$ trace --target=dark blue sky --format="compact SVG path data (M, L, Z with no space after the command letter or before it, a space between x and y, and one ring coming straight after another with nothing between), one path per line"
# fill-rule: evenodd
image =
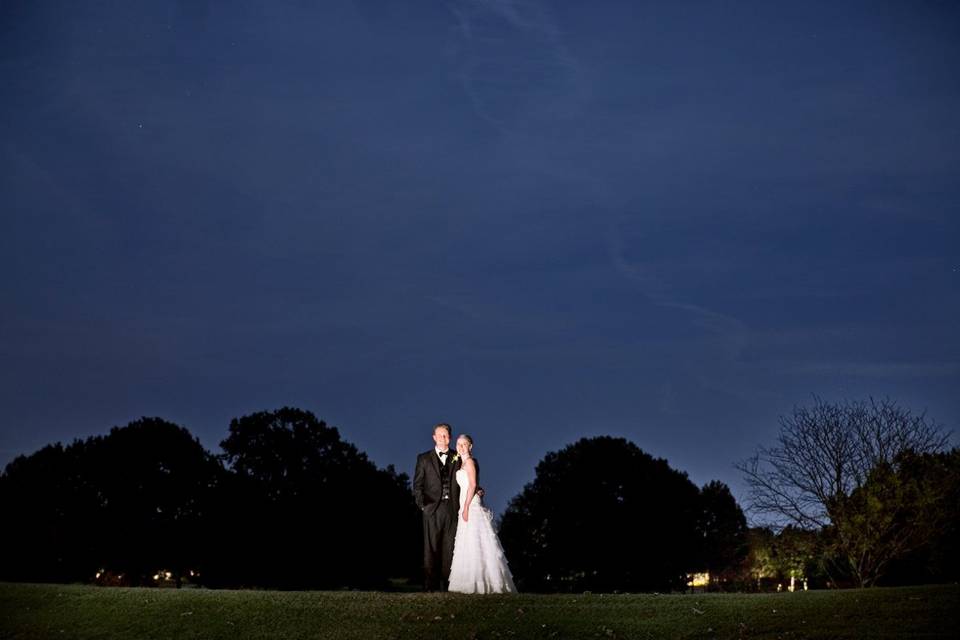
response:
M546 453L586 435L621 434L703 483L716 478L744 491L732 464L775 436L778 417L816 393L830 399L888 395L957 431L960 413L960 9L954 2L545 2L529 1L65 2L9 0L0 5L0 464L53 441L100 433L146 414L177 421L216 451L231 417L290 404L312 410L380 463L411 472L416 452L429 448L431 424L443 419L474 436L491 505L500 512Z

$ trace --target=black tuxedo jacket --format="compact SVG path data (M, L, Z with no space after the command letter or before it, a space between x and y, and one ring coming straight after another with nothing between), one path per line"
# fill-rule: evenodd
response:
M460 461L452 461L456 451L448 450L446 465L442 465L434 448L417 456L415 472L413 482L413 490L416 503L425 514L432 514L444 503L444 507L451 509L455 512L459 509L459 487L456 481L455 473L460 467ZM445 475L449 478L450 488L450 498L446 501L441 501L443 480Z

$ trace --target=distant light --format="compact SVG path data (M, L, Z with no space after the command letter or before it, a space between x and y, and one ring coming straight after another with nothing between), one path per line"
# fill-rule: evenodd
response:
M687 586L692 587L707 587L710 583L710 576L709 572L701 572L699 573L688 574L688 579Z

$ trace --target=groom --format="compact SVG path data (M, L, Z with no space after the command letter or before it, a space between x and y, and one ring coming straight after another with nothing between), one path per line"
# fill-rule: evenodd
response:
M459 488L454 475L459 466L459 459L454 460L454 454L449 448L451 437L451 428L449 424L439 423L433 429L434 448L419 455L417 459L413 483L415 502L421 509L423 518L425 590L446 590L452 559L458 519L459 499Z

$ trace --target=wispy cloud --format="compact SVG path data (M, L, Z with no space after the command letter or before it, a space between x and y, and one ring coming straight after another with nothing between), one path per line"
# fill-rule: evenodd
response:
M537 1L495 0L468 0L453 2L450 8L457 21L454 49L458 56L458 75L477 115L502 131L521 129L537 121L571 117L578 114L588 94L584 71L581 63L564 42L563 33L545 5Z
M737 358L747 343L747 327L742 321L735 317L712 310L685 300L672 288L668 282L643 263L629 261L625 255L626 250L624 236L615 223L608 232L608 245L611 261L620 274L637 284L641 292L652 302L661 307L679 310L692 317L694 324L708 331L719 338L725 353L732 359Z
M499 0L467 0L455 3L450 7L458 22L457 38L462 56L458 70L462 85L478 115L501 131L522 129L535 121L572 115L581 110L589 94L584 66L571 51L564 40L564 34L544 3L535 1ZM627 261L623 238L615 219L608 224L610 255L617 270L638 285L644 295L660 307L676 309L693 318L695 324L720 337L723 350L735 359L746 344L746 328L740 320L682 299L660 278L644 265ZM565 174L580 185L593 203L608 211L615 210L609 186L604 178L583 170L576 173L540 167L541 172Z
M861 377L889 379L944 377L960 374L960 362L841 362L824 362L802 363L785 367L786 372L796 374L823 375L837 375Z

